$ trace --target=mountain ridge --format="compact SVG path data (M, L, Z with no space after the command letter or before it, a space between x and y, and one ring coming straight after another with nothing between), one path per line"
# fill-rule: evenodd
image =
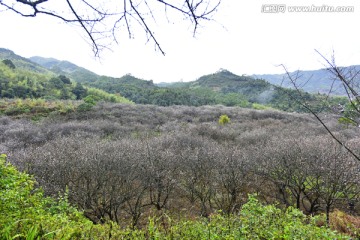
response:
M11 60L16 66L39 73L48 74L52 72L47 69L48 68L45 68L39 64L36 63L30 60L29 59L16 54L14 51L8 49L2 48L0 48L0 59L4 60L5 59Z
M121 81L129 78L129 76L133 77L132 81L139 83L143 87L147 87L151 86L151 88L159 87L172 88L194 87L202 85L210 88L214 88L218 87L219 83L223 82L221 78L226 79L226 81L236 82L256 80L264 80L269 83L278 86L286 88L294 88L291 82L287 78L287 74L263 74L241 75L237 75L225 69L221 69L217 72L204 75L192 81L184 82L169 82L155 83L151 80L138 79L130 74L127 74L119 78L98 75L85 68L80 67L68 61L62 61L52 58L44 58L36 56L38 57L31 57L30 60L34 61L40 65L60 74L68 74L78 82L95 82L101 78L114 82L118 81L119 83L124 84L137 85L129 81ZM334 84L328 82L333 81L331 74L324 67L323 69L311 70L301 70L290 72L288 73L292 76L302 76L297 81L297 83L305 92L327 94L331 90L333 95L345 96L346 94L342 86L340 81L335 81ZM353 68L357 71L360 71L360 65L353 65L342 68L347 69Z
M334 76L325 68L314 70L301 70L290 72L288 73L295 79L298 86L301 86L301 89L307 92L311 93L315 93L328 94L330 91L334 95L346 96L346 93L342 85L341 81L334 79ZM255 74L250 76L258 78L263 79L275 85L284 87L289 88L294 88L293 84L290 82L286 73L281 74ZM341 67L339 68L345 70L345 72L351 69L354 71L359 72L360 70L360 65L350 65L352 66Z
M291 95L298 99L300 98L313 103L316 105L319 97L305 92L299 95L297 91L275 85L263 79L257 79L252 76L243 75L239 76L225 69L221 69L214 73L204 75L193 81L189 82L185 82L169 83L162 86L158 86L151 80L140 79L128 74L118 78L97 75L89 70L78 66L68 61L63 61L53 58L33 57L29 59L25 59L10 51L3 50L3 57L11 56L12 59L41 70L47 72L52 76L63 75L69 78L75 83L82 84L87 87L99 89L109 94L119 94L124 97L135 103L142 104L151 104L163 106L178 105L182 105L197 106L221 104L227 106L255 107L255 105L263 109L268 107L275 108L286 111L304 111L299 103L288 97ZM61 83L57 80L53 80L57 82ZM57 96L60 96L58 91Z
M222 104L228 106L238 106L247 107L256 104L264 105L287 111L304 111L300 105L293 100L289 99L288 94L300 97L298 92L271 83L263 79L253 78L255 76L237 75L225 69L220 69L219 71L210 74L204 75L193 81L187 82L182 82L154 84L152 80L147 80L139 79L129 74L125 75L120 78L115 78L104 76L100 76L93 73L96 79L94 80L84 78L79 80L72 72L67 71L74 80L80 82L89 86L99 88L110 93L118 93L136 103L141 104L152 104L164 106L177 105L207 105ZM315 102L317 97L305 92L304 97L309 101ZM82 72L82 68L79 67L77 73ZM55 65L62 68L62 64ZM48 61L53 61L53 59L48 59ZM46 63L42 62L43 66Z

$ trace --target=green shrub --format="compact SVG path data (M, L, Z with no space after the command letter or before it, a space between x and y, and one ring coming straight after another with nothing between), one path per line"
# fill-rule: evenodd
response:
M230 123L230 118L226 115L221 115L218 122L219 122L220 125L225 125L229 123Z
M305 216L299 209L290 208L284 211L272 205L263 205L258 201L254 195L250 195L248 202L242 208L240 215L225 215L220 212L212 215L208 218L203 218L191 221L187 220L183 220L178 222L174 222L167 216L159 218L150 218L147 230L150 239L290 239L350 239L347 236L336 233L325 227L318 227L316 224L317 218L309 217Z
M77 108L78 113L79 112L83 112L90 111L93 107L95 105L88 103L84 103L80 104Z
M96 103L100 100L100 97L92 95L89 95L87 96L83 99L86 104L93 105L93 106L97 104Z
M241 234L247 237L245 239L348 239L348 237L337 233L325 227L318 227L317 222L321 216L313 217L306 216L298 209L290 207L285 210L281 210L273 205L263 205L258 201L254 195L250 195L247 203L242 208L240 213L241 227Z

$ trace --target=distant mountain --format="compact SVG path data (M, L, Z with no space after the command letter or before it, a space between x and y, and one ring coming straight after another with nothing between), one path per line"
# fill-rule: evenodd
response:
M176 83L167 85L168 88L182 88L197 89L202 88L211 90L222 94L235 93L243 95L252 102L267 103L271 101L272 96L275 89L273 85L263 80L255 79L251 77L247 76L239 76L225 69L222 69L217 72L212 74L205 75L194 81L185 83Z
M99 79L100 76L84 68L78 66L68 61L62 61L52 58L45 58L37 56L36 56L28 58L33 62L34 62L55 73L65 75L80 83L84 83L93 82Z
M225 69L221 69L221 70L213 74L206 75L201 77L197 80L189 84L191 88L201 87L205 87L210 88L216 91L219 91L224 93L231 92L235 92L243 94L247 96L252 97L264 91L273 90L271 84L265 81L246 76L239 76Z
M34 57L27 59L18 56L9 50L1 49L0 59L12 59L17 67L21 65L20 69L36 69L33 71L27 70L21 75L15 74L15 79L10 81L16 82L18 90L11 89L5 92L6 96L19 96L15 94L19 92L26 96L34 96L39 92L38 96L54 97L58 99L73 99L78 89L75 89L75 82L88 88L101 89L103 93L93 90L91 94L105 95L112 94L108 99L113 99L122 96L136 103L143 104L151 104L164 106L179 105L188 105L195 106L221 104L227 106L253 107L260 109L270 107L288 111L305 111L295 99L300 99L314 105L316 109L322 110L323 106L318 106L322 95L303 92L299 95L297 91L279 86L281 75L261 75L256 78L252 76L237 75L227 70L222 69L212 74L205 75L192 82L183 82L154 84L152 80L139 79L129 74L119 78L98 75L86 69L67 61L62 61L52 58ZM4 73L9 74L7 63L1 62ZM10 75L2 80L8 88L9 81ZM35 70L45 72L41 76L33 75ZM45 84L41 84L40 78L50 82ZM316 74L315 78L320 79ZM269 82L263 79L270 79ZM70 78L72 82L66 79Z
M245 82L254 80L253 78L244 76L240 76L236 75L225 69L221 69L215 73L207 75L205 75L201 77L190 85L194 87L196 86L200 86L212 88L214 87L217 88L217 87L227 85L227 86L232 85L236 85L242 82Z
M309 104L313 105L314 109L321 111L324 107L319 99L325 96L317 94L312 94L302 91L300 93L293 89L285 88L261 79L255 78L251 76L239 76L224 69L222 69L215 73L203 76L192 82L182 83L184 88L188 88L189 90L200 89L209 89L217 94L218 98L217 102L224 104L219 98L227 99L232 98L231 101L235 98L242 98L247 101L254 104L260 104L287 111L296 111L300 112L305 111L299 103L298 100L305 101ZM179 83L167 85L168 88L179 89ZM342 103L343 100L337 99Z
M31 71L33 72L47 74L51 74L51 72L47 69L40 65L26 58L20 56L16 54L12 51L8 49L2 48L0 48L0 60L4 60L7 59L12 61L16 67Z
M340 81L336 80L334 82L334 78L331 74L327 69L318 69L320 70L298 71L290 72L290 74L295 80L298 76L297 84L302 89L307 92L314 93L329 93L331 88L332 94L339 95L347 95L343 88ZM272 84L288 88L293 88L293 86L289 80L286 74L269 74L253 75L253 77L266 80ZM353 65L355 66L344 67L344 70L352 69L356 71L360 71L360 65Z
M120 86L118 85L129 85L134 87L145 88L156 88L152 80L144 80L140 79L128 74L120 78L116 78L105 76L101 76L84 68L78 66L70 62L66 61L62 61L52 58L45 58L36 56L29 59L35 62L44 67L50 70L59 74L63 74L71 78L75 81L80 83L87 84L93 86L97 86L101 85L101 89L108 91L114 92L116 91L112 91Z

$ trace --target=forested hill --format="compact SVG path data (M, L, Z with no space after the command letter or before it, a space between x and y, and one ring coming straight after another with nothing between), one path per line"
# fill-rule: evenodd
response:
M180 105L196 106L221 104L227 106L236 106L261 109L274 108L286 111L294 111L301 112L305 111L295 99L300 99L314 105L318 105L322 96L305 93L300 94L294 90L279 87L263 80L247 76L239 76L224 69L212 74L205 75L192 82L155 85L152 80L139 79L129 74L119 78L98 75L86 69L67 61L61 61L53 58L33 57L29 59L23 58L6 49L1 49L0 60L2 60L2 89L1 97L37 97L55 99L82 99L75 87L81 88L96 89L97 94L100 90L104 91L99 95L113 94L112 100L120 95L138 104L151 104L163 106ZM14 67L10 68L3 62L10 60ZM315 106L316 109L323 109L323 106ZM339 103L339 99L335 99L334 104Z
M85 84L96 85L100 85L103 90L112 91L112 88L119 84L122 85L129 85L137 87L146 88L156 88L152 81L150 81L139 79L129 74L126 75L120 78L116 78L105 76L101 76L91 71L84 68L78 66L70 62L66 61L62 61L52 58L45 58L37 56L35 57L31 57L30 60L44 67L53 72L66 75L71 78L75 81Z
M50 71L46 68L26 58L20 56L16 54L12 51L4 48L0 48L0 60L4 60L7 59L12 61L17 68L22 68L20 69L27 70L33 72L45 74L51 74L51 71Z
M73 81L68 76L51 71L38 64L20 56L9 50L5 49L0 49L0 98L28 98L54 100L79 100L91 95L98 100L101 100L115 102L131 102L119 95L110 94L102 90L83 86L81 83L77 83Z
M276 90L276 88L271 84L263 80L255 79L251 77L245 76L239 76L230 72L229 70L222 69L217 72L213 74L206 75L201 77L197 80L189 83L189 88L199 88L197 87L209 88L215 91L223 93L239 93L244 95L255 102L264 103L270 102Z
M155 85L152 80L145 80L137 78L129 74L119 78L115 78L104 76L100 76L87 70L70 63L49 58L33 57L32 60L53 71L64 74L76 81L89 86L98 88L113 94L118 93L127 98L139 104L151 104L164 106L177 105L186 105L195 106L220 104L230 106L252 107L254 103L269 104L273 95L269 95L267 92L272 90L270 84L262 80L258 80L248 77L238 76L228 71L223 70L216 73L204 76L193 82L178 84L170 84L164 87ZM282 110L289 110L288 106L287 108Z
M99 88L110 93L118 93L138 104L151 104L163 106L178 105L185 105L196 106L221 104L227 106L231 106L250 107L263 109L269 107L287 111L296 111L301 112L305 110L295 101L289 95L296 98L300 98L296 91L276 86L264 80L248 76L239 76L227 70L222 69L215 73L205 75L194 81L190 82L163 83L155 85L152 80L146 80L140 79L128 74L120 78L115 78L104 76L100 76L90 71L70 63L53 59L48 59L35 56L32 60L53 71L55 70L60 71L76 81L94 87ZM302 99L315 104L320 96L304 93ZM320 106L315 108L321 108Z
M320 94L312 94L305 92L299 92L295 90L274 85L262 79L258 79L248 76L239 76L224 69L218 70L218 72L200 77L198 80L186 83L176 83L167 85L168 88L180 89L183 88L191 90L197 90L202 89L214 92L218 96L222 96L223 104L230 106L240 99L243 99L242 103L245 104L245 102L252 103L251 107L263 109L265 107L270 107L286 111L292 111L301 112L305 111L300 103L302 101L311 104L313 108L320 111L321 110L330 109L332 106L321 106L320 101L324 96ZM335 105L339 103L343 104L344 99L340 98L332 98L331 101L332 101L331 105Z
M53 72L59 74L66 75L76 81L76 82L83 83L93 82L99 79L100 76L84 68L78 66L70 62L66 61L62 61L52 58L45 58L37 56L28 58L33 62L36 63Z

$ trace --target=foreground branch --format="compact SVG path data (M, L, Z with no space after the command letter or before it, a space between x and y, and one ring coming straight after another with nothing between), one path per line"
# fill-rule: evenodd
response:
M302 97L302 93L300 89L296 83L297 79L299 78L298 75L294 78L289 72L285 66L281 64L280 66L283 67L287 77L299 95L300 99L296 97L289 93L286 94L291 98L291 99L295 101L314 116L335 141L347 150L356 160L360 161L360 156L358 155L348 147L347 147L345 143L343 142L337 137L334 134L320 117L318 113L311 108ZM337 68L336 65L329 65L331 66L331 70L329 71L333 71L335 73L340 73ZM345 79L342 74L340 80Z
M101 3L95 1L85 0L76 1L72 0L66 0L66 5L62 9L55 5L51 5L51 0L39 0L35 1L27 0L0 0L0 12L2 7L24 17L36 17L39 15L45 15L59 19L66 23L76 23L84 31L86 36L90 41L95 55L97 56L102 47L108 46L113 42L118 43L116 36L122 31L121 24L123 23L130 39L133 37L132 31L134 27L129 19L133 19L136 24L140 26L148 37L147 41L152 41L162 54L166 55L154 31L153 25L160 16L155 14L159 4L166 7L163 13L167 14L167 8L171 9L173 13L179 14L184 16L184 21L190 21L194 27L194 36L201 21L207 21L212 20L212 15L217 9L222 0L185 0L181 1L159 0L134 0L112 1Z

